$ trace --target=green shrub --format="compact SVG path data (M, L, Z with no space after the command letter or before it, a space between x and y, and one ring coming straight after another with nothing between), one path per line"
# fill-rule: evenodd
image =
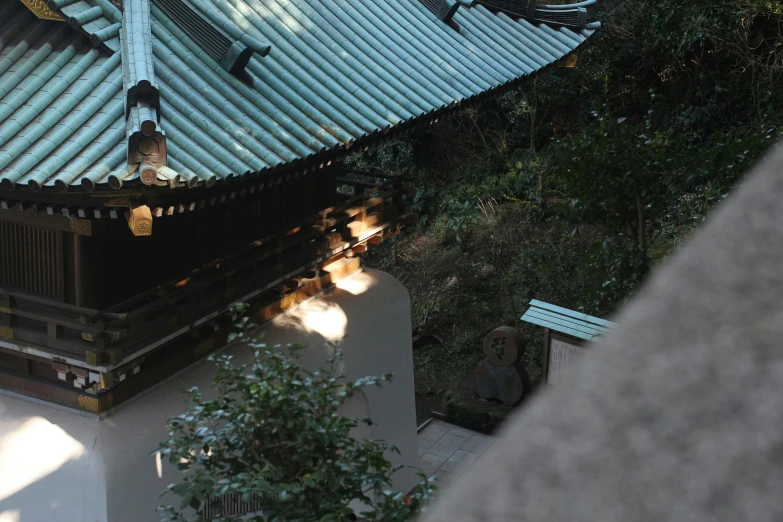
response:
M269 348L259 342L247 317L239 321L240 332L233 335L252 351L252 363L238 366L226 355L210 356L218 370L213 384L218 396L207 400L198 388L188 390L191 405L184 413L169 420L169 439L156 450L179 469L183 480L168 487L168 491L182 499L177 507L171 505L160 508L161 521L202 521L206 502L227 495L238 495L245 503L253 499L260 507L260 512L249 516L223 516L220 521L306 521L339 522L350 520L354 514L349 504L358 501L367 508L361 515L365 520L400 521L410 520L421 510L433 489L425 477L406 504L402 494L389 491L390 478L398 469L385 458L385 452L398 450L385 442L350 437L350 431L361 423L371 424L370 419L345 418L338 413L339 406L361 389L389 381L391 376L361 378L351 383L339 371L340 351L327 361L329 366L319 372L306 371L298 361L299 346Z

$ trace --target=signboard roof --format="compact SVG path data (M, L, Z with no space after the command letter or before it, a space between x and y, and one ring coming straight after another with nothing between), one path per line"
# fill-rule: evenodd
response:
M608 329L615 325L612 322L534 299L530 302L530 306L520 320L548 328L554 331L589 341L593 341Z

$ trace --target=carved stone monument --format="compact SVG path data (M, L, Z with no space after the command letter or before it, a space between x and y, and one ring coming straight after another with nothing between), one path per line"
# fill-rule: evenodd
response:
M513 327L502 326L489 333L484 339L483 350L486 358L479 363L474 372L477 394L483 399L496 399L510 406L516 405L530 389L530 379L524 367L519 360L523 352L521 334Z

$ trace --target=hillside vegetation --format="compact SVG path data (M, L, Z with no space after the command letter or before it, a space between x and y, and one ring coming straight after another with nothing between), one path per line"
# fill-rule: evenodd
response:
M577 52L578 62L574 68L550 68L518 88L477 107L469 108L427 129L353 156L349 161L363 167L377 167L415 179L414 209L423 216L418 227L370 254L369 263L394 274L406 284L412 296L417 394L423 404L443 405L447 400L472 402L471 373L481 356L481 341L487 332L502 324L519 326L526 339L525 363L534 381L541 376L541 330L518 321L531 297L608 318L632 295L654 267L677 248L776 140L783 103L781 77L783 70L783 2L768 0L604 0L590 10L590 18L600 20L604 27Z

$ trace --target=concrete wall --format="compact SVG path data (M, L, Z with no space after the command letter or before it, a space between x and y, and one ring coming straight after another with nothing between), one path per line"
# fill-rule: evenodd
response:
M195 385L207 389L215 372L209 363L192 368L117 411L102 421L0 394L0 522L142 522L158 520L155 507L161 503L160 494L175 478L173 469L149 455L166 435L165 420L182 411L186 404L182 390ZM412 467L397 473L394 488L406 492L416 483L417 452L409 296L403 286L388 274L368 270L343 281L330 293L307 301L265 327L265 341L271 344L299 342L308 345L302 363L313 369L323 365L329 349L325 342L343 338L344 372L350 379L391 372L395 374L394 383L379 389L372 388L345 405L345 415L370 415L377 424L370 429L361 429L355 434L389 441L400 449L402 456L390 455L392 462ZM228 349L240 361L247 357L247 347L235 346ZM173 502L175 498L166 496L163 501Z

